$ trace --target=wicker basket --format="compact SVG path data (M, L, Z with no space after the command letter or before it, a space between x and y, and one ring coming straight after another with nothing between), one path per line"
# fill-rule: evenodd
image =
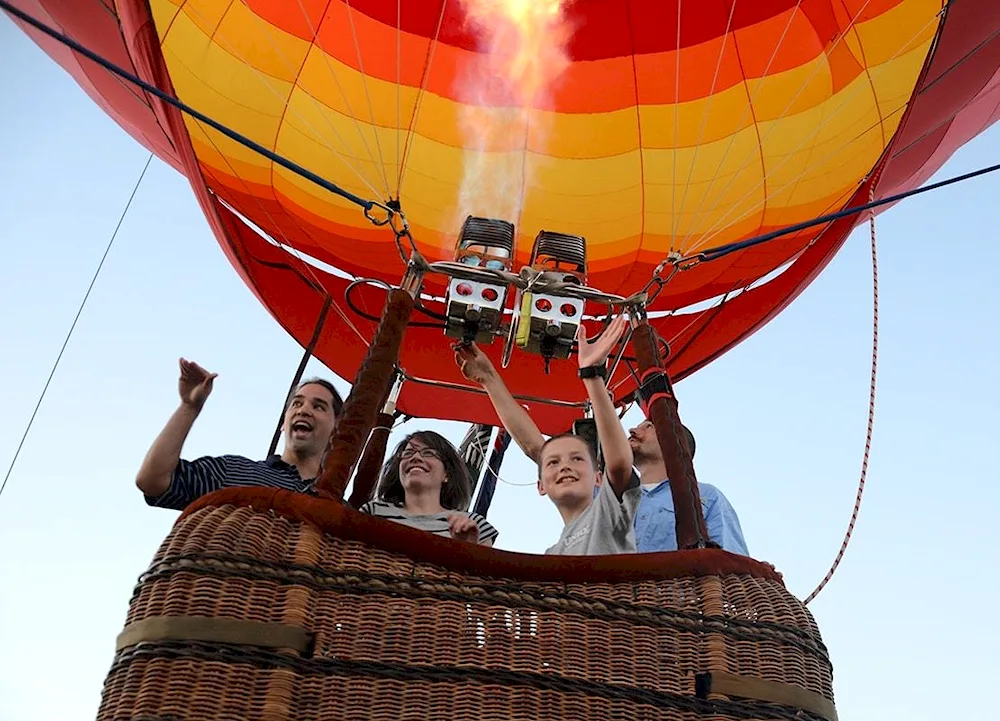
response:
M204 721L408 719L434 721L665 719L834 719L831 664L810 611L787 592L771 566L716 550L610 557L568 558L515 554L455 542L358 513L338 503L272 490L234 489L202 498L184 512L137 585L104 689L99 720Z

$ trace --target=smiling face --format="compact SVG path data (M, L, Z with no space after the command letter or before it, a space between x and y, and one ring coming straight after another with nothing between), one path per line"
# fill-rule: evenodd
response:
M439 452L419 438L415 437L410 439L399 455L399 475L404 491L408 492L419 490L440 493L441 487L447 482L447 476L443 461Z
M444 437L434 431L418 431L401 440L383 466L376 494L377 499L396 505L405 505L408 489L420 490L422 495L426 495L426 489L436 488L441 506L446 509L467 509L470 499L472 487L467 467L453 445Z
M541 495L548 495L557 506L564 504L575 504L588 501L593 498L594 490L599 480L599 472L589 444L578 436L566 435L551 438L542 448L539 462L540 476L538 483L538 490Z
M300 387L292 398L286 410L283 426L286 447L299 457L308 457L322 454L325 450L336 422L333 396L327 388L317 383L310 383Z

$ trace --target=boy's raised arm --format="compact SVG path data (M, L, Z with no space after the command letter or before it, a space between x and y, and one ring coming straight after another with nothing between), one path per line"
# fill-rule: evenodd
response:
M602 334L592 344L587 342L586 333L583 324L578 329L578 356L579 366L584 376L583 382L588 392L594 413L598 436L604 456L606 476L620 499L631 482L633 471L633 454L624 430L615 410L604 378L584 369L604 366L612 349L621 337L627 326L627 318L622 314L615 318Z
M536 463L545 440L543 435L525 410L512 395L488 358L473 344L455 346L455 360L465 377L483 387L486 391L504 427L526 456Z

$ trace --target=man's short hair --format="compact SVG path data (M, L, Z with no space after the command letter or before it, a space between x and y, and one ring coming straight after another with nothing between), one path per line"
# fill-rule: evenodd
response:
M690 429L682 424L681 427L685 435L687 440L690 447L690 451L692 459L693 459L695 455L696 445L694 436Z
M681 430L689 446L692 459L695 457L696 445L694 436L690 429L681 423L680 425ZM642 423L649 423L655 427L651 419L647 418Z
M335 416L339 419L344 401L336 389L330 381L317 377L313 377L300 382L289 398L286 404L286 410L292 399L297 394L307 385L316 384L320 385L329 391L332 397L332 406Z

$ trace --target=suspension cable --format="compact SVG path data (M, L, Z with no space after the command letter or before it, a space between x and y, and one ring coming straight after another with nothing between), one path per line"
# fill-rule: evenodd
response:
M52 28L10 4L5 0L0 0L0 8L103 67L112 73L154 95L161 100L214 129L247 148L267 158L294 173L312 182L326 190L362 207L369 219L375 221L369 214L374 207L380 207L391 213L399 213L375 201L366 200L342 188L203 114L85 47L68 36Z
M878 306L878 274L877 251L874 209L869 219L873 286L873 333L868 416L866 438L859 483L854 506L848 527L837 555L825 577L803 602L807 605L819 594L832 578L842 559L852 536L859 512L867 474L873 432L876 392L878 346ZM874 184L870 196L874 195Z
M781 229L740 241L711 248L683 258L677 262L681 264L694 260L701 262L714 260L723 256L819 225L826 224L840 219L924 193L1000 170L1000 163L924 186L875 200L872 192L869 193L870 201L862 205L843 209L834 213L816 217Z
M97 280L140 185L145 176L154 155L150 153L107 245L95 272L81 302L71 325L53 365L32 413L0 487L0 494L3 493L21 451L66 348Z

